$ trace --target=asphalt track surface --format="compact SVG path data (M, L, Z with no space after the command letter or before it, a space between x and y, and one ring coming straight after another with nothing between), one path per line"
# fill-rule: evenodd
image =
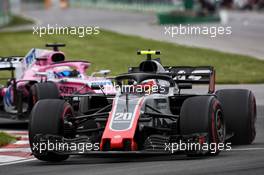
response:
M170 42L190 46L207 48L227 52L252 56L260 59L264 59L264 52L263 48L264 42L264 37L263 33L264 29L264 22L263 13L249 12L236 12L232 11L228 12L224 12L224 18L226 22L222 24L213 23L209 24L195 25L201 27L206 26L209 28L223 26L232 27L232 35L219 35L213 38L208 35L187 34L183 35L176 35L173 37L165 33L165 26L161 26L157 25L157 19L155 14L151 13L132 12L90 8L70 8L63 10L57 9L45 10L28 10L21 13L27 17L35 19L38 23L36 26L46 26L49 24L52 26L74 26L98 26L101 28L124 34L134 35L146 38L162 41ZM33 31L31 26L29 29ZM23 27L17 29L23 29Z
M243 87L252 89L256 94L258 106L258 114L256 126L257 128L257 135L253 145L233 146L231 151L224 151L219 155L214 157L192 158L186 157L185 155L163 156L151 156L153 157L140 156L110 157L78 156L73 156L65 162L59 163L49 163L36 160L20 163L0 166L0 174L17 175L31 174L38 175L46 174L53 175L70 175L74 174L79 175L99 175L103 174L126 175L149 174L153 175L168 174L199 174L203 175L210 174L238 174L242 175L253 174L258 174L262 175L264 172L264 116L263 95L261 92L264 86L262 85L227 85L223 86L218 86L219 89L226 88L239 88ZM205 89L203 87L198 87L199 92ZM9 122L5 118L5 122ZM2 129L3 125L0 126ZM22 125L21 127L26 127Z
M256 126L257 128L257 135L253 145L233 146L231 151L223 151L220 155L215 157L193 158L189 158L183 155L151 157L140 156L107 158L87 156L74 156L62 163L47 163L36 160L15 164L0 166L0 175L4 174L13 175L23 175L27 174L38 175L46 174L53 175L70 175L74 174L79 175L85 175L89 174L93 175L110 174L118 175L155 174L231 174L264 174L264 85L241 85L237 86L230 85L226 86L221 86L221 88L247 88L252 89L257 98L258 114ZM103 28L126 34L131 34L159 40L164 40L188 45L211 48L228 52L247 54L255 56L259 58L264 58L263 45L263 19L257 14L251 14L247 15L237 13L231 14L230 18L234 31L234 33L231 38L221 37L216 39L188 36L190 37L168 38L164 38L163 33L163 27L155 26L155 17L151 14L119 12L104 10L93 9L85 10L70 9L66 11L31 11L23 13L27 16L33 17L40 22L40 25L52 24L65 25L98 25ZM0 119L0 128L8 128L13 125L6 119ZM25 129L27 125L17 123L15 127ZM204 88L197 87L199 91Z

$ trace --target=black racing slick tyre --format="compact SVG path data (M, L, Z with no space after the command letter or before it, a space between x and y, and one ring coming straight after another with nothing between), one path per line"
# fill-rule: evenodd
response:
M191 97L185 100L182 106L180 114L180 129L181 135L189 136L206 134L206 140L205 138L202 144L199 140L199 143L202 145L206 144L208 146L208 149L196 150L186 150L187 155L191 156L210 155L217 155L221 150L218 149L218 145L224 143L225 139L225 125L224 118L220 102L216 98L212 96L197 96L195 97ZM210 146L213 145L214 147Z
M251 91L243 89L224 89L222 90L218 90L216 93L218 100L221 102L226 121L227 133L231 133L234 135L230 138L230 142L233 144L250 144L254 141L256 134L256 130L255 125L257 113L256 110L256 102L254 94Z
M31 111L34 105L38 100L47 99L59 99L60 95L58 88L56 84L52 82L45 82L41 83L37 83L33 85L32 86L30 90L29 99L29 112Z
M70 155L66 155L58 154L49 150L44 152L45 153L40 153L38 149L35 146L39 144L39 139L37 139L39 135L50 135L61 136L66 137L64 131L64 119L67 117L73 116L74 115L72 107L66 102L62 100L58 99L44 99L46 100L41 100L36 103L32 110L29 123L29 140L31 149L33 154L37 159L45 161L61 161L66 160L69 156Z

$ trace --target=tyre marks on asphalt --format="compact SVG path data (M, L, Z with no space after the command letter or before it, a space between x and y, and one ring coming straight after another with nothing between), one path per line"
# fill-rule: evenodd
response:
M18 138L16 142L12 143L0 148L0 165L4 163L9 163L23 160L32 159L33 157L31 154L30 145L29 147L28 132L26 131L19 131L3 130L3 132L5 132Z

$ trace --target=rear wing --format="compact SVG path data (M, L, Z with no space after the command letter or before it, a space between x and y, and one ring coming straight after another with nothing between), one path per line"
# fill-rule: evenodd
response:
M0 71L3 70L14 70L23 59L23 57L15 56L11 56L13 57L0 57Z
M177 67L164 67L166 71L170 75L171 75L175 82L179 83L183 82L183 83L202 84L206 84L210 83L211 76L214 74L214 68L209 66L190 67L184 66L181 66Z
M166 71L170 75L171 75L173 79L176 83L177 84L187 83L192 84L208 84L209 86L208 92L210 93L214 93L215 91L215 69L211 66L200 66L196 67L184 66L174 66L172 67L164 67Z
M209 86L209 93L214 93L215 89L215 69L211 66L199 66L195 67L187 66L164 66L165 72L161 72L161 74L164 74L169 75L172 77L176 84L180 85L181 84L191 84L189 85L196 84L208 84ZM140 72L139 68L137 67L130 67L128 72L130 73L135 72Z
M14 70L20 65L23 58L24 57L16 56L11 56L9 57L0 57L0 71L11 71L11 77L14 78Z

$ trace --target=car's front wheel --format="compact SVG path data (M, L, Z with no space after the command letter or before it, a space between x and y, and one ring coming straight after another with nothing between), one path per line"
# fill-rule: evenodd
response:
M29 123L29 139L32 152L35 157L40 160L47 161L61 161L65 160L70 156L55 153L55 151L45 151L41 153L40 151L36 145L40 146L41 143L40 143L38 139L38 135L49 135L60 136L64 137L65 136L64 129L64 121L66 117L71 117L74 115L72 107L66 102L62 100L58 99L47 99L45 100L41 100L36 103L32 110ZM43 145L44 146L48 147L46 146L48 145Z
M182 106L180 114L180 129L181 135L206 135L205 139L201 145L201 150L185 150L188 155L217 155L221 150L217 148L219 144L223 144L225 140L225 125L223 113L220 102L216 98L212 96L195 96L197 97L192 97L185 100ZM209 146L207 151L206 145ZM195 149L196 147L190 147Z

